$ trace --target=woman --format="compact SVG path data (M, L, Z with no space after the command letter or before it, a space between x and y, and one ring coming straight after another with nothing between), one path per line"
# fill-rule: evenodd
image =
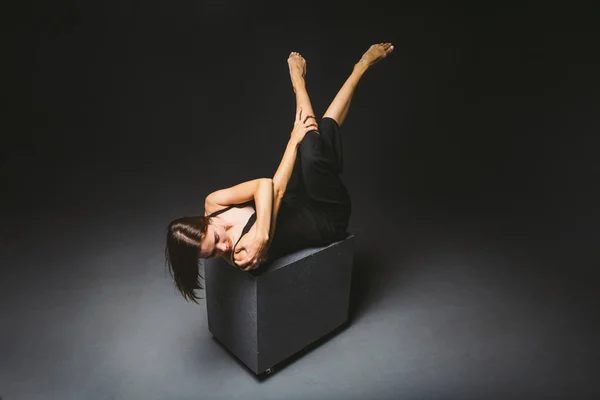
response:
M342 145L339 129L347 115L353 94L360 79L368 69L393 51L391 43L380 43L371 46L357 63L318 124L305 86L306 62L299 53L292 52L288 59L290 75L296 98L296 118L285 153L273 178L259 178L210 193L205 200L205 216L180 217L169 224L165 257L176 286L186 300L198 301L194 289L201 289L198 259L221 257L245 271L256 268L260 263L306 247L326 245L345 237L351 211L351 203L347 190L339 176L343 168Z

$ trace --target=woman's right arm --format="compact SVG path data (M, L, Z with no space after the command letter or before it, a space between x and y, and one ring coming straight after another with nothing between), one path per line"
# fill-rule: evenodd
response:
M294 166L297 154L299 143L295 138L290 138L279 166L272 180L273 182L273 212L276 217L280 203L286 191Z
M273 239L275 234L277 218L280 206L293 170L299 144L296 139L291 138L288 142L281 162L272 180L273 190L273 196L271 222L269 241L269 246Z

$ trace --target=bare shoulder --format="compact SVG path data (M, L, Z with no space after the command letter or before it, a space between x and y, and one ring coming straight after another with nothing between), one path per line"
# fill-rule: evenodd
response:
M205 198L204 208L205 210L205 216L207 216L211 214L227 207L227 206L222 205L212 201L210 196L209 196Z
M209 200L209 197L206 197L205 200L204 204L205 214L203 215L207 216L211 214L216 211L214 208L215 206L213 202L212 204Z
M214 207L225 207L231 205L242 204L250 201L254 199L254 196L261 182L273 182L268 178L259 178L243 182L233 186L218 190L209 194L205 200L205 203L208 203Z

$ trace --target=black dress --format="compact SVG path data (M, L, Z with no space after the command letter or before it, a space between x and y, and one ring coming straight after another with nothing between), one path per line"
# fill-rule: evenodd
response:
M295 165L277 216L275 231L267 255L267 260L270 261L295 251L309 247L324 246L345 237L351 211L351 201L347 190L339 176L343 169L342 149L341 138L338 124L332 118L323 118L319 124L319 132L309 131L299 146ZM208 216L217 215L234 207L255 206L254 200L241 204L231 205ZM243 229L240 239L250 230L256 220L256 212L254 212ZM233 255L239 239L231 251Z

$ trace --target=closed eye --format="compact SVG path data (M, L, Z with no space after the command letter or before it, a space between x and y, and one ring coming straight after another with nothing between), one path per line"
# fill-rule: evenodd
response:
M210 256L209 257L209 258L213 258L216 251L216 245L218 241L218 237L215 231L214 238L214 247L212 252Z

